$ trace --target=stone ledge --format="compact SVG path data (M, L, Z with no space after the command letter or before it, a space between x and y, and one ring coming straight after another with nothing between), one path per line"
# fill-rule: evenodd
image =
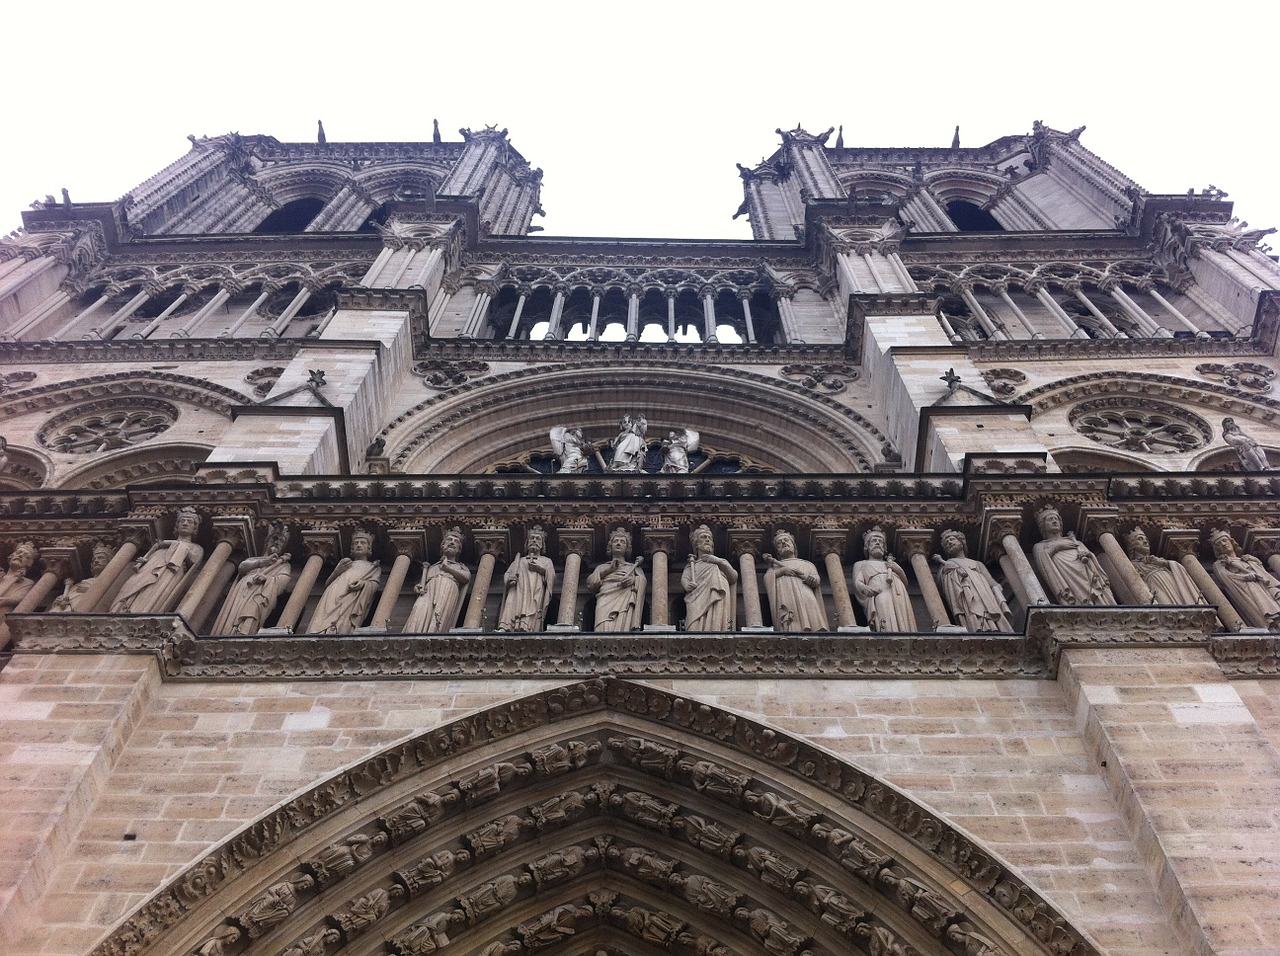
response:
M1062 650L1072 647L1114 648L1189 646L1209 647L1211 636L1221 626L1213 607L1193 606L1101 606L1077 607L1043 606L1029 609L1026 629L1028 645L1039 652L1050 674L1056 674Z
M1043 678L1050 674L1021 635L982 636L965 634L867 635L645 633L625 636L586 634L512 636L493 634L458 636L310 636L239 638L197 637L178 615L34 614L9 616L16 654L111 653L155 654L167 679L301 679L442 677L573 677L607 675L639 677L712 676L726 678L794 677Z

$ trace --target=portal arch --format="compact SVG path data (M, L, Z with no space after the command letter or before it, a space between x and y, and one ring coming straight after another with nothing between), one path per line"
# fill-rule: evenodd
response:
M670 952L722 956L814 953L1030 954L1094 956L1090 942L994 855L909 796L825 751L727 711L663 690L616 679L596 679L543 691L454 721L364 759L273 810L211 851L115 929L94 951L95 956L190 952L233 956L280 953L426 955L444 947L457 954L580 953L584 943L613 952Z

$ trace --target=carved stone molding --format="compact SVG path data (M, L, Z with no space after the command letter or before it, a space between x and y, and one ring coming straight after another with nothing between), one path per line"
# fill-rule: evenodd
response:
M1215 610L1210 607L1161 607L1157 606L1123 607L1036 607L1028 610L1027 639L1029 646L1039 651L1051 673L1055 674L1062 650L1072 647L1138 647L1156 649L1171 646L1210 646L1212 634L1220 628Z

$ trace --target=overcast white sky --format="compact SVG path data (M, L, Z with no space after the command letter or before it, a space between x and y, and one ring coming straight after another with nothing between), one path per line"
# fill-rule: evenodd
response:
M552 2L423 3L266 0L189 4L122 2L25 3L3 16L9 50L0 169L0 233L16 227L29 201L68 187L75 201L113 200L187 151L186 134L268 133L282 140L314 140L316 119L323 118L329 140L429 140L434 117L449 140L460 126L504 125L522 155L545 170L542 224L549 235L749 238L746 220L730 220L742 197L734 162L752 165L778 145L774 128L801 125L814 132L843 123L846 145L945 146L958 122L963 145L980 145L1003 135L1028 132L1035 118L1064 131L1087 123L1081 142L1152 192L1178 192L1212 183L1229 191L1238 215L1257 226L1280 225L1280 192L1274 166L1277 112L1272 63L1280 3L1157 4L1122 2L1018 3L769 3L653 2L625 4Z

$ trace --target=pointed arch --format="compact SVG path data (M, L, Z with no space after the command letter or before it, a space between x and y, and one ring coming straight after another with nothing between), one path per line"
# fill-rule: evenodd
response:
M615 679L596 679L547 690L462 718L362 760L277 808L222 843L117 926L94 950L94 956L133 956L194 951L234 956L307 951L305 940L323 940L316 952L426 954L448 945L451 954L580 953L582 944L721 956L814 952L890 953L907 946L927 956L986 952L1094 956L1091 943L992 853L896 788L820 749L735 714L662 690Z

